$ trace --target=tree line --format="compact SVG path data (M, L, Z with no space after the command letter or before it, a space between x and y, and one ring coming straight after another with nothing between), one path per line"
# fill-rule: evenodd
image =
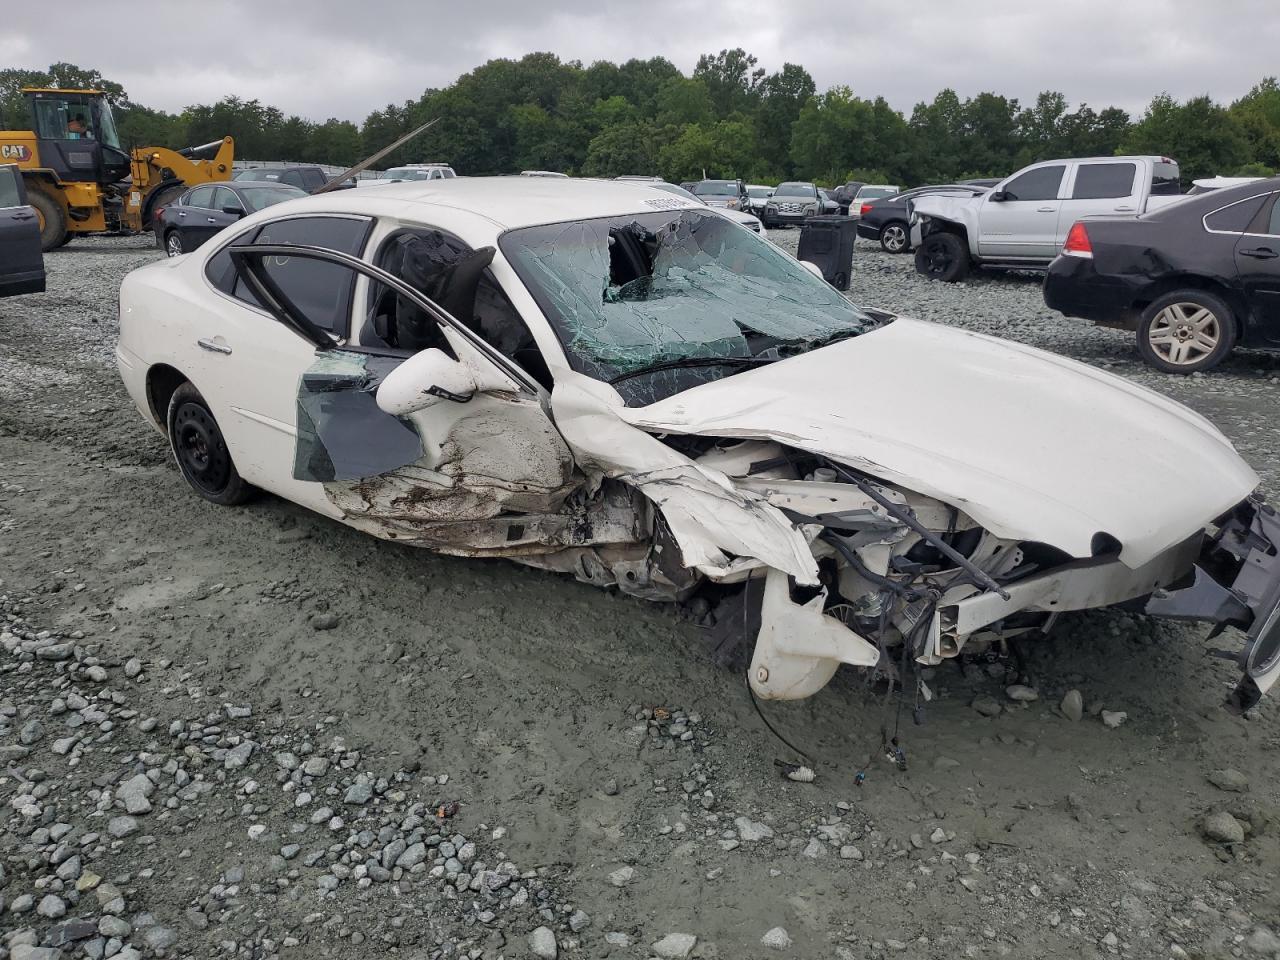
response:
M1004 175L1039 159L1124 153L1170 155L1180 162L1185 181L1211 175L1268 175L1280 171L1280 83L1268 76L1237 101L1223 106L1206 95L1181 102L1159 93L1137 120L1118 107L1073 107L1061 92L1044 91L1029 105L990 91L963 99L948 88L904 115L882 97L864 98L845 85L818 93L810 73L795 63L769 74L748 52L738 48L701 56L688 77L665 58L584 64L545 53L488 61L442 89L426 89L419 98L372 111L360 125L334 117L318 123L236 95L170 113L132 102L123 88L94 70L60 62L43 71L0 69L0 124L19 130L31 126L18 91L22 86L92 86L109 94L125 145L191 146L233 135L240 158L351 165L429 119L440 118L434 127L384 160L382 166L429 161L450 162L461 174L488 175L543 168L578 175L658 174L671 181L724 177L767 183L800 178L828 185L850 180L912 184Z

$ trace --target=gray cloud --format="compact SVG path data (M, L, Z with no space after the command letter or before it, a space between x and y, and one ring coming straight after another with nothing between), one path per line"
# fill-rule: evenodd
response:
M51 20L36 4L15 4L4 12L0 65L42 68L59 59L95 68L124 85L135 101L170 111L231 95L258 99L318 121L331 116L360 121L374 108L418 97L425 88L443 86L491 57L516 57L539 49L584 62L665 56L688 73L701 53L742 45L772 71L788 61L805 65L821 90L843 83L863 97L882 95L904 112L948 85L965 97L987 89L1029 102L1040 89L1062 90L1071 101L1140 111L1154 94L1165 90L1180 98L1208 93L1224 103L1236 99L1275 67L1280 31L1275 0L1071 0L984 0L976 12L938 0L862 0L850 5L816 0L731 0L713 5L668 0L419 1L411 0L277 0L269 4L225 0L211 16L205 5L179 0L149 6L143 32L116 7L91 0L73 0L58 7L65 15Z

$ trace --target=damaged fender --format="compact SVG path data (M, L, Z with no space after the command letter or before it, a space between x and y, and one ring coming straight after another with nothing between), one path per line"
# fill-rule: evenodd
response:
M818 570L807 538L783 513L760 496L738 489L724 473L697 464L624 420L622 400L611 387L577 373L558 371L551 403L557 426L574 453L580 468L620 480L639 489L659 507L682 554L685 565L717 580L742 569L740 558L751 558L792 576L802 585L816 585Z

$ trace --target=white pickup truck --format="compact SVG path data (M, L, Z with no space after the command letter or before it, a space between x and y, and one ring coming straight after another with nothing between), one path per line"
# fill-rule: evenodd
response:
M912 238L917 272L932 279L953 282L963 279L973 266L1026 270L1044 269L1060 253L1069 230L1081 218L1099 216L1134 216L1179 199L1179 164L1166 157L1144 156L1051 160L1025 167L980 196L926 195L912 201Z

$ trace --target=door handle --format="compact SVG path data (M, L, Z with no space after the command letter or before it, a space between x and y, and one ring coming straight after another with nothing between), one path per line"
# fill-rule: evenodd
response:
M35 214L23 213L12 214L11 219L19 221L24 221L34 219Z
M187 215L187 213L183 211L179 211L177 216L185 218Z
M1277 258L1280 254L1268 247L1262 247L1258 248L1239 250L1241 255L1264 260Z
M1037 208L1037 212L1057 212L1057 207L1048 206L1044 207Z
M202 338L197 341L199 347L207 351L225 354L232 354L232 348L224 343L220 343L212 339Z
M208 216L207 221L207 222L211 224L215 224L218 222L215 218L209 217Z
M1132 212L1136 209L1132 206L1126 205L1115 206L1114 210L1118 212Z

